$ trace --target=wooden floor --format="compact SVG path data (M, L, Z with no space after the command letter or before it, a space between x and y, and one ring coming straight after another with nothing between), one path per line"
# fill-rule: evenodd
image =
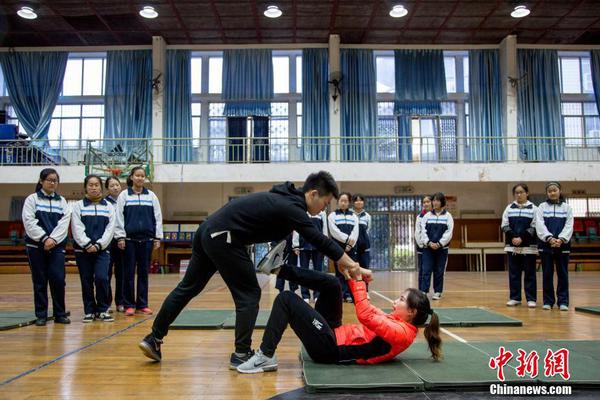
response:
M31 326L0 332L0 399L34 399L43 398L78 399L170 399L174 398L261 399L302 387L301 371L298 359L299 341L289 329L278 350L279 372L255 375L241 375L228 369L228 360L233 344L233 330L196 331L188 330L174 330L164 339L162 364L149 362L137 348L137 343L150 329L152 321L145 316L125 317L119 313L114 323L81 323L82 305L78 275L67 274L67 307L71 310L73 323L68 326L49 324L45 327ZM600 339L600 317L573 311L568 312L531 310L524 307L508 308L504 305L507 299L507 277L505 272L449 272L446 276L446 286L443 299L436 304L441 307L462 306L482 306L522 320L524 327L472 328L452 328L442 338L447 341L455 341L457 336L468 341L487 340ZM32 310L31 282L29 275L0 275L0 310ZM407 272L381 272L375 274L375 281L371 286L373 304L382 307L389 306L384 297L395 298L401 289L416 285L416 274ZM600 305L600 271L570 273L571 305ZM231 297L220 277L216 275L203 293L191 302L188 308L233 308ZM179 280L179 275L152 275L150 282L150 305L157 311L162 300ZM269 309L276 294L273 277L259 276L262 292L261 309ZM345 305L345 322L355 321L352 305ZM254 345L259 344L263 330L255 330ZM538 285L541 289L541 276L538 274ZM541 304L541 290L537 298ZM421 332L417 340L424 340Z

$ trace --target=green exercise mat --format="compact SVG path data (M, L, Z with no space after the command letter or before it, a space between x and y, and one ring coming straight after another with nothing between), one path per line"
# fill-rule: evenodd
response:
M464 307L460 308L433 308L439 317L441 326L452 327L464 327L487 326L522 326L522 321L508 317L502 314L476 307ZM388 313L393 310L385 308L384 311Z
M271 310L260 310L257 317L255 328L265 328L267 324L270 314ZM222 327L226 329L231 329L235 328L236 315L234 310L231 315L225 320Z
M8 311L0 311L0 330L5 330L12 329L33 324L37 318L34 313L30 311L14 311L10 310Z
M579 307L575 307L575 311L583 312L588 313L599 315L600 315L600 306L577 306Z
M303 375L306 386L305 387L308 392L342 392L350 390L355 391L368 391L372 393L384 391L423 391L423 382L400 361L396 360L386 363L366 366L362 365L343 365L314 363L303 348L301 355L303 366Z
M232 315L233 311L229 310L196 309L195 309L183 310L172 324L170 329L221 329L226 319Z

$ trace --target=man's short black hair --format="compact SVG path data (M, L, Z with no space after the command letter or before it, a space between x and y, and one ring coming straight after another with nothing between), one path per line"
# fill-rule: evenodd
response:
M302 190L304 194L312 190L317 190L320 196L326 196L330 194L337 200L339 196L339 190L334 178L329 172L325 171L319 171L319 172L310 174L306 179Z

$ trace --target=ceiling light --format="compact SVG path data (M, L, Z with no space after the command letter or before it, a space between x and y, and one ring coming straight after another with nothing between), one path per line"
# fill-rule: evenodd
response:
M511 16L514 18L522 18L529 15L530 14L530 10L524 5L520 5L515 7L513 11L511 12Z
M149 6L144 6L143 8L139 13L142 17L152 19L158 17L158 14L154 8L155 7Z
M277 18L281 16L282 15L282 11L275 5L269 5L265 11L264 10L264 15L269 18Z
M394 5L392 9L390 10L389 15L392 17L396 18L400 18L405 16L409 13L403 5Z
M30 20L38 18L37 17L37 15L31 7L22 6L20 10L17 11L17 14L21 17L25 19L30 19Z

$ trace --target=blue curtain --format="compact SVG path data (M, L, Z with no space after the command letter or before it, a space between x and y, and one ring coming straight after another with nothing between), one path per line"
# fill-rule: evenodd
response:
M247 117L227 117L227 162L230 163L243 163L246 159L246 153L247 121Z
M164 160L168 162L191 162L193 157L192 134L191 101L191 52L188 50L167 50L165 85L165 123L164 130L165 134L164 151Z
M328 76L328 49L304 49L302 54L302 103L303 107L302 122L302 156L304 161L325 161L329 160L329 117Z
M399 156L401 161L412 161L411 135L411 116L441 115L441 101L447 98L443 52L442 50L420 50L395 50L395 77L396 87L395 94L394 113L399 116Z
M527 50L517 51L519 75L518 90L518 129L520 157L524 161L551 161L564 159L564 135L561 124L560 84L557 51L551 50Z
M501 94L499 54L498 50L470 50L469 55L470 121L468 136L470 137L467 155L468 160L474 162L493 162L504 161L505 157L502 135Z
M374 55L372 50L356 49L341 49L342 86L341 91L341 131L342 141L341 156L343 161L374 161L374 140L377 130L376 76Z
M226 102L224 116L269 116L271 112L270 103L273 97L273 74L272 51L268 49L237 49L223 51L223 59L222 87L223 87L222 99Z
M591 50L591 70L592 76L593 86L597 108L600 111L600 50Z
M68 52L2 52L0 56L0 60L11 103L19 121L29 136L33 139L46 139L52 116L61 90L68 57Z
M259 116L253 118L253 156L252 161L257 163L260 162L269 162L270 158L269 139L269 117L257 117Z
M136 139L147 138L151 136L152 98L152 54L150 50L139 50L134 51L107 51L105 91L105 116L104 139ZM127 153L134 152L146 145L140 141L126 140L117 140L113 141L107 140L105 146L110 149L119 143Z

